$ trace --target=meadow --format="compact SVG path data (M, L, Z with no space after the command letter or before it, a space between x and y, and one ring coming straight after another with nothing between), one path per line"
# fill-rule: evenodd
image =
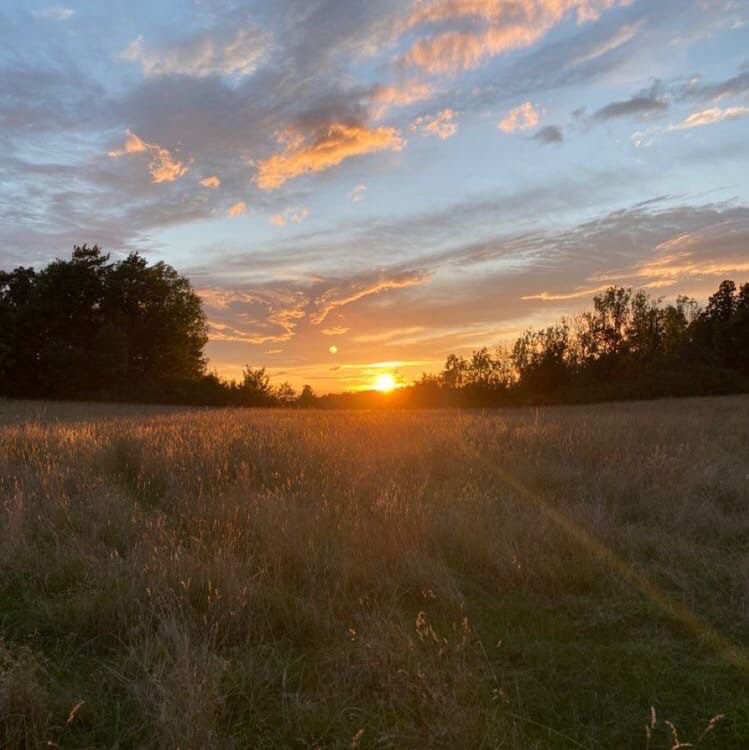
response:
M200 410L0 401L0 747L15 748L618 748L748 748L749 730L749 396L622 404L491 411L408 411Z

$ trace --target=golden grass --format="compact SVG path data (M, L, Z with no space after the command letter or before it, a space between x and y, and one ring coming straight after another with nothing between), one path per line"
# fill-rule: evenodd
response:
M646 747L642 726L652 703L696 738L711 718L724 710L728 718L702 739L704 747L747 747L749 734L735 708L747 695L746 650L749 615L749 398L733 398L492 412L343 413L339 412L168 410L61 404L0 403L0 747L34 747L49 741L64 747L504 747ZM674 737L652 725L649 747L670 747Z

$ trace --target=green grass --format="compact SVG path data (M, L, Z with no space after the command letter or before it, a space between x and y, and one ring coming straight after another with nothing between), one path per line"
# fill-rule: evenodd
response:
M749 398L734 398L494 412L348 413L159 410L88 405L0 403L0 747L145 748L674 748L678 740L696 743L713 718L725 714L699 742L701 748L749 748L749 491Z

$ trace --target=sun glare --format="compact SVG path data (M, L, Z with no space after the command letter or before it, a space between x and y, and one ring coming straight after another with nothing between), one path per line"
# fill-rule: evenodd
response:
M375 390L385 393L395 390L396 384L395 378L389 373L382 373L377 376L374 383Z

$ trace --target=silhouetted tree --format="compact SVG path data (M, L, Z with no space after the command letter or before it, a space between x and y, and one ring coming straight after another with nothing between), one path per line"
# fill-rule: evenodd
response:
M305 384L303 387L298 399L298 405L303 408L310 408L314 406L317 400L314 391L310 385Z
M297 398L295 389L287 382L283 382L273 390L273 394L279 405L286 407L293 405L296 402Z
M268 406L274 403L273 389L270 383L270 378L266 371L265 367L252 367L248 365L243 368L242 382L239 385L240 398L242 405L253 406Z
M516 341L512 355L514 365L518 373L520 382L525 389L542 394L551 394L567 383L570 374L569 361L569 326L565 321L562 324L548 327L542 331L527 330L521 338Z
M469 358L449 355L443 371L439 376L424 376L413 386L413 399L421 405L480 405L523 402L536 399L562 401L715 393L749 389L749 382L738 376L749 376L749 283L738 289L732 281L723 282L703 312L691 298L680 296L667 305L643 292L614 286L593 298L593 310L541 330L528 330L515 342L510 357L484 349L476 350Z
M163 262L150 267L137 253L115 264L96 246L75 247L70 260L55 260L39 272L24 267L0 275L0 316L3 322L0 335L0 379L5 391L13 394L74 397L95 396L101 393L136 394L145 386L153 390L155 382L178 378L200 378L204 372L203 348L207 340L205 319L200 300L186 279Z

